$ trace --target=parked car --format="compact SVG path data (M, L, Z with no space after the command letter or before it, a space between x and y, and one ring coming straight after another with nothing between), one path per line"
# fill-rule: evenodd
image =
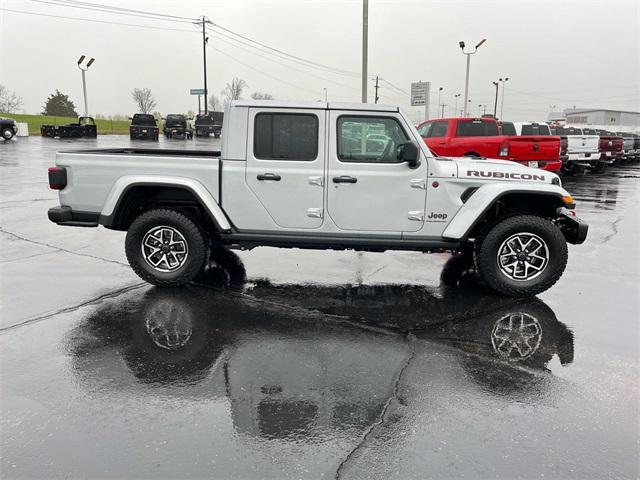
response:
M613 164L617 159L621 159L623 150L623 138L612 132L600 129L586 128L582 128L583 134L590 135L599 135L599 143L598 147L600 154L600 159L597 161L591 161L591 171L595 172L599 172L603 171L606 165Z
M623 155L622 160L627 162L636 160L636 152L635 148L636 142L633 134L626 132L616 132L619 136L623 138Z
M559 160L560 144L560 139L552 136L512 136L500 134L497 121L492 118L451 118L445 119L430 120L422 124L418 130L432 152L440 156L447 156L456 157L467 156L508 160L536 168L555 169Z
M131 123L129 129L131 139L148 139L157 141L159 137L159 129L155 117L150 114L144 114L140 113L134 115L131 119Z
M563 165L563 172L571 174L583 173L592 167L592 162L600 160L599 139L599 135L585 135L580 128L568 126L551 126L551 130L554 135L568 138L568 160Z
M77 123L70 123L63 125L41 125L41 136L55 138L53 137L66 138L78 138L82 137L95 138L97 137L97 127L95 121L92 117L86 117L79 117L79 118Z
M502 122L500 125L500 131L503 135L523 137L535 143L533 149L540 145L540 137L551 137L551 132L548 125L544 123L528 122ZM543 161L539 161L537 167L557 173L560 172L563 162L561 158L562 151L562 147L559 136L558 139L559 151L557 160ZM528 166L536 166L531 164Z
M185 115L179 114L170 114L164 119L163 132L166 138L183 137L181 138L191 139L193 134L192 130L189 127Z
M16 135L18 130L16 122L14 119L0 117L0 133L2 137L5 141L10 140Z
M367 251L410 250L425 252L459 251L490 287L508 296L530 296L548 289L561 277L567 262L567 243L583 243L589 227L573 214L574 202L556 174L505 161L472 158L442 159L433 156L404 113L392 106L313 102L233 101L228 108L228 125L221 151L133 149L129 148L58 152L55 165L49 169L49 186L59 191L60 205L49 209L49 220L61 225L94 227L100 224L112 230L127 231L125 250L132 269L144 280L160 286L184 286L205 268L205 260L226 247L249 249L259 246ZM373 124L391 139L383 152L366 152L366 132ZM360 145L342 141L345 132L361 131Z
M208 136L212 133L215 138L220 138L224 116L224 112L213 112L211 111L206 114L198 114L195 119L195 123L194 127L196 136L200 137L203 136Z

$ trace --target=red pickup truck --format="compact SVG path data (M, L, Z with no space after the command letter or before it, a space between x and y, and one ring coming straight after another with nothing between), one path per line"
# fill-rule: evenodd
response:
M431 151L438 156L448 156L453 157L470 156L508 160L528 166L540 168L554 172L559 171L562 163L560 159L560 138L556 136L531 135L517 136L501 135L496 120L492 118L451 118L429 120L418 126L418 131Z

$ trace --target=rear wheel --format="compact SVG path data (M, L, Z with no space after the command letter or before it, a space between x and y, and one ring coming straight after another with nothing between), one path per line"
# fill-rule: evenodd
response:
M125 243L126 255L130 265L137 275L149 283L160 286L176 287L184 285L190 281L203 269L207 254L205 235L199 225L193 220L179 211L168 209L154 209L144 213L134 220L128 230Z
M490 229L485 237L479 240L474 251L475 261L480 275L493 290L509 296L533 296L546 290L556 283L563 273L567 263L568 251L565 238L558 227L545 218L531 215L519 215L505 219Z

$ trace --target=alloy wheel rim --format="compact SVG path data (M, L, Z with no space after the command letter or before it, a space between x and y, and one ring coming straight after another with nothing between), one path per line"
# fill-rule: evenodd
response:
M169 226L157 226L150 229L143 237L141 245L143 257L149 266L160 272L166 273L176 271L184 265L188 257L188 245L183 235L176 229Z
M527 232L522 232L510 236L500 245L497 255L497 260L501 273L511 280L520 281L529 281L541 275L547 267L549 262L549 250L545 241L539 236L535 234Z

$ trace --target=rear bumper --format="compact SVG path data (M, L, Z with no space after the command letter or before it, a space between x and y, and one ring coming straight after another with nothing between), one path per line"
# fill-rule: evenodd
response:
M59 225L85 227L97 227L100 214L99 212L84 212L74 211L70 206L58 206L48 209L48 217L50 221Z
M582 244L586 239L588 231L588 224L578 217L572 215L570 211L564 208L560 208L558 214L557 223L561 230L567 242L573 244Z

